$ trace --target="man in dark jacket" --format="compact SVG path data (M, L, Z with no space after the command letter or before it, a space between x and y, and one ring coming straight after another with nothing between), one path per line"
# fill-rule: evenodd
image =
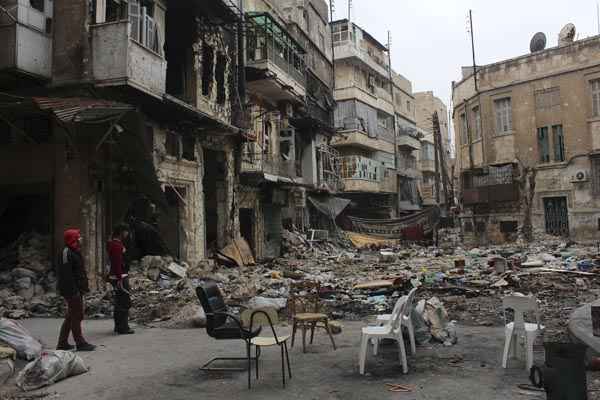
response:
M84 310L83 295L89 293L89 286L83 258L80 251L81 236L79 229L70 229L65 231L64 236L65 246L60 255L57 272L58 278L58 288L59 292L66 302L67 306L67 312L60 331L57 348L59 350L70 350L75 347L68 343L69 334L72 333L77 351L93 351L95 346L87 342L83 337L81 325L84 315Z
M112 238L108 243L107 249L110 261L110 272L109 279L113 287L114 293L114 321L115 325L114 330L116 334L133 334L134 332L129 326L128 321L129 313L129 309L131 305L130 290L128 279L128 266L125 260L125 255L126 249L124 243L129 235L129 229L127 225L122 224L117 226L114 230Z

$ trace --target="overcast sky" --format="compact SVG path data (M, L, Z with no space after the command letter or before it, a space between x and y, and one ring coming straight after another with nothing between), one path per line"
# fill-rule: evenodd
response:
M539 30L547 35L548 47L556 46L558 33L567 22L575 23L579 39L597 34L598 28L596 8L596 0L503 0L499 1L479 0L352 0L352 20L384 44L387 40L387 30L392 32L392 67L412 81L414 91L433 90L448 106L451 98L451 81L460 79L460 66L472 64L470 39L467 32L468 10L473 9L476 55L478 66L529 53L530 38ZM348 0L334 0L335 8L334 19L347 18Z

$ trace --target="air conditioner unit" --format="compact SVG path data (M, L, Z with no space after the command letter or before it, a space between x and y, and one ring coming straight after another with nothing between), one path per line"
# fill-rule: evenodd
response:
M571 181L572 182L578 183L579 182L586 182L588 179L588 175L587 171L581 170L579 170L572 176Z

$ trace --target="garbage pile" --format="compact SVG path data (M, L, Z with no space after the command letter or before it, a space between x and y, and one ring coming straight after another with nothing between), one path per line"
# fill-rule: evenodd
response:
M32 316L46 316L54 314L60 300L55 293L56 281L56 276L49 258L51 242L50 236L31 232L21 234L15 242L5 247L0 249L0 317L4 316L17 319Z

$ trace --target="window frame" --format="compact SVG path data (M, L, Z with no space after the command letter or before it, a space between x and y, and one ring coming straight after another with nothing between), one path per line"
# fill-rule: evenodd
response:
M590 98L592 105L592 117L600 117L600 78L596 78L589 81L590 89Z
M460 127L460 133L461 145L467 145L469 144L468 133L468 128L467 124L466 113L464 112L462 113L461 113L459 118L461 122Z
M512 103L512 96L504 96L493 99L494 104L495 130L495 135L498 136L508 135L513 133ZM505 106L500 107L503 103Z
M472 108L475 130L475 135L473 141L474 142L478 141L478 140L482 139L482 135L481 116L481 109L479 105L477 105Z

